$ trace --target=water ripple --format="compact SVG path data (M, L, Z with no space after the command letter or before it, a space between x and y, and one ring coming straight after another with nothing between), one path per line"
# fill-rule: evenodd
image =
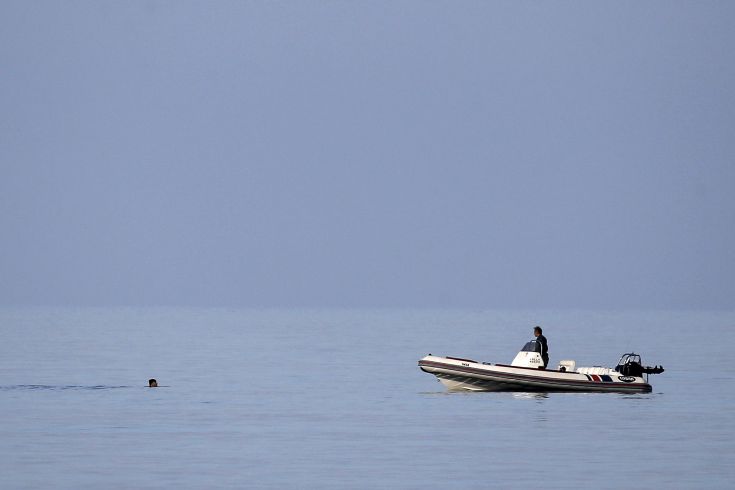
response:
M107 390L133 388L132 386L114 385L93 385L89 386L77 385L51 385L29 384L25 384L23 385L16 385L0 386L0 391L51 391L74 390Z

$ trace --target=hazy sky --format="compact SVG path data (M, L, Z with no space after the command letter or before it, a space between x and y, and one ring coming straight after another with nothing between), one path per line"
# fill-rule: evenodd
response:
M735 308L735 2L313 1L273 2L177 1L0 1L0 304L149 305L650 308Z

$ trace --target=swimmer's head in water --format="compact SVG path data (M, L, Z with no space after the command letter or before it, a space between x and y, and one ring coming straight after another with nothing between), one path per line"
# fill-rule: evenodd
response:
M158 387L156 379L149 379L149 387Z

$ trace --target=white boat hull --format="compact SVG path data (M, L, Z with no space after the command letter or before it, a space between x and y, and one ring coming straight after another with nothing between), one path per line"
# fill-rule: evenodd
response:
M472 360L428 355L419 361L419 367L424 371L434 375L450 390L489 391L566 391L589 392L650 392L652 388L643 377L625 376L609 368L579 368L574 372L538 369L497 364L480 363Z

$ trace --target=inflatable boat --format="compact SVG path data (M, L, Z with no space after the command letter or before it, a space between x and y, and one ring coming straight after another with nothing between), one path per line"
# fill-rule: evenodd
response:
M554 391L577 392L625 392L632 393L651 392L652 388L648 381L649 374L658 374L664 371L662 366L648 367L642 365L640 354L628 353L622 355L616 367L577 367L575 360L561 360L556 369L545 369L541 356L539 343L533 340L526 344L509 365L480 362L464 358L435 356L430 354L419 360L418 364L421 370L436 376L440 382L450 390L547 392Z

